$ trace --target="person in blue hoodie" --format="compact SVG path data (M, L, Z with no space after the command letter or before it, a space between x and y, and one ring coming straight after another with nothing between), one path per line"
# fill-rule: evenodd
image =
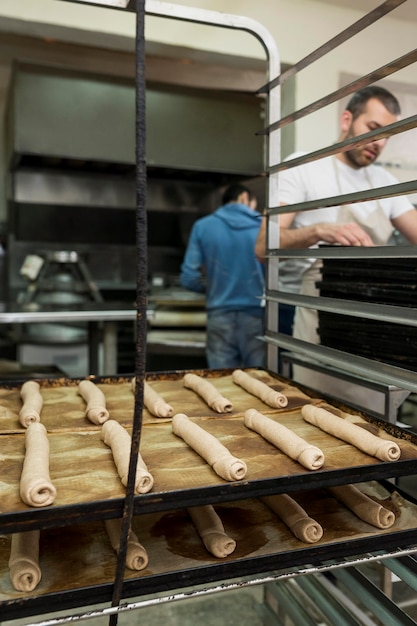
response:
M206 356L209 369L265 367L265 344L259 337L264 335L265 314L264 301L264 265L256 258L254 249L262 218L261 214L253 206L251 192L244 185L234 184L225 189L222 200L222 206L213 213L197 220L192 228L181 268L180 282L183 287L192 291L206 294L207 328Z

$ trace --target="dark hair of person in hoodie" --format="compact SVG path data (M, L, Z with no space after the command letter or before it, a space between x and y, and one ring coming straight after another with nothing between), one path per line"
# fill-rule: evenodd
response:
M236 202L242 193L247 193L249 199L252 194L248 188L240 184L236 183L227 187L223 194L222 199L222 204L224 205L228 204L232 202Z

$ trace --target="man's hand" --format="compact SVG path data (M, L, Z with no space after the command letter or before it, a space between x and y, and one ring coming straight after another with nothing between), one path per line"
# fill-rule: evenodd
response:
M316 232L317 242L322 241L327 243L344 245L347 246L372 246L374 245L369 235L356 223L337 224L325 223L316 224L317 234Z

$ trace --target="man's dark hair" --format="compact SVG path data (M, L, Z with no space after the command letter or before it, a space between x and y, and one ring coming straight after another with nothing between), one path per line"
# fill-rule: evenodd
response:
M361 114L362 114L368 101L373 98L379 100L385 107L388 111L394 115L400 115L401 112L400 105L396 97L386 89L380 86L373 85L364 88L356 92L352 97L346 106L346 110L350 111L354 120Z
M223 194L222 199L222 204L224 205L232 202L236 202L239 196L244 192L248 193L249 197L252 195L249 189L243 185L237 183L231 185L227 187Z

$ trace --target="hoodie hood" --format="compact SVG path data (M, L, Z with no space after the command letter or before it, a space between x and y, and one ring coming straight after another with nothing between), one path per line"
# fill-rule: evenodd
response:
M255 223L260 222L262 217L261 214L244 204L238 203L230 203L219 208L213 215L223 221L231 228L235 230L241 230L251 228L253 228Z

